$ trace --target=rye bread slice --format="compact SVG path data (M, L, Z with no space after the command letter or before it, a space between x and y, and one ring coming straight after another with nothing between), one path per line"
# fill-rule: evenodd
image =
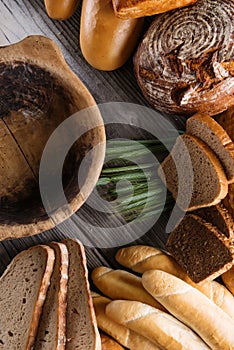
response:
M174 146L171 152L161 164L158 170L158 173L162 180L164 182L176 201L178 206L184 210L192 211L200 208L218 204L227 194L228 188L228 184L226 176L219 160L212 150L201 140L191 135L184 134L184 135L178 137ZM180 174L180 180L179 182L178 174ZM193 182L191 179L191 175L193 175Z
M198 209L196 210L191 213L200 217L208 223L211 223L212 225L217 227L219 231L229 238L230 237L234 234L234 222L232 217L228 211L224 206L224 205L220 203L218 205L210 207Z
M177 262L187 273L192 280L196 283L206 280L212 280L231 268L234 262L234 253L233 238L228 238L223 234L214 226L205 222L203 219L195 215L187 214L178 226L170 235L166 243L166 248Z
M86 258L83 245L77 240L71 239L67 239L61 242L67 246L69 257L68 279L67 294L67 311L66 318L67 316L66 329L66 350L73 350L77 349L82 350L101 350L101 341L97 326L88 280L88 272L86 264Z
M197 113L186 121L186 132L200 139L210 147L212 151L216 154L220 161L224 169L227 179L229 183L234 183L234 144L229 136L222 126L217 122L213 118L206 114Z
M53 249L46 246L38 245L20 253L14 258L0 279L0 338L0 348L8 350L31 350L34 344L40 316L50 282L50 278L53 270L54 261L55 257Z
M55 253L55 262L50 285L48 289L46 299L43 307L34 348L36 350L64 350L66 341L66 310L67 298L66 300L67 292L68 268L68 252L65 244L53 242L55 243L50 243L50 247L54 249Z

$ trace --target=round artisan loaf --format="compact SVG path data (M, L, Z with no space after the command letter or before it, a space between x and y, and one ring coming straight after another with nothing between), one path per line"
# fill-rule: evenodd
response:
M233 68L234 58L234 47L233 43L234 29L234 0L200 0L194 5L159 15L155 19L138 48L135 58L135 73L140 87L147 100L157 109L167 113L191 115L199 111L215 115L234 105L234 72Z

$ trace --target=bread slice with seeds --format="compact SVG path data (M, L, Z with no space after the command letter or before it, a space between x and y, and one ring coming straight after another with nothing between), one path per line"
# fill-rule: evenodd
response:
M69 257L68 279L67 294L67 311L66 318L67 316L66 331L66 350L101 350L101 341L97 326L88 280L88 272L86 264L86 258L83 245L77 240L71 239L67 239L61 242L67 246Z
M206 280L212 280L231 268L234 262L234 251L233 236L228 238L223 234L214 226L209 223L207 223L199 217L191 214L187 214L178 226L170 235L166 243L166 248L177 262L187 273L192 280L196 283Z
M222 126L217 122L213 118L206 114L202 114L198 113L193 116L187 120L186 125L186 133L194 136L200 139L207 144L216 155L219 159L225 171L226 176L229 183L234 183L234 144L229 136Z
M51 278L51 282L47 292L46 300L43 307L39 325L34 350L64 350L66 341L66 310L67 298L66 300L67 292L68 268L68 252L65 244L53 242L55 243L50 243L50 247L54 249L55 253L55 263L53 272Z
M38 245L20 253L12 261L2 276L0 280L0 349L13 350L31 350L34 344L40 316L46 296L47 290L49 286L55 258L54 251L48 246Z

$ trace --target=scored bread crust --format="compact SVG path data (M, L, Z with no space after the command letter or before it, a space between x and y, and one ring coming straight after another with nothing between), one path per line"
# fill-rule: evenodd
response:
M56 343L53 342L53 350L64 350L66 341L66 317L67 291L68 269L68 252L66 247L63 243L52 242L48 244L55 252L55 259L54 270L51 276L51 282L47 292L47 298L44 304L39 325L36 339L35 350L43 349L49 346L46 338L50 336L46 331L48 331L47 327L51 327L47 322L52 322L52 318L48 318L48 306L49 308L49 314L54 311L50 308L56 307L56 322L55 327L56 333L52 335L56 337ZM52 330L49 328L50 332Z
M158 174L169 190L172 194L178 205L184 210L190 211L195 210L199 208L210 206L218 204L221 200L225 198L228 192L228 184L227 179L221 164L219 160L212 150L202 141L195 137L191 135L184 134L184 135L178 137L174 146L171 152L164 160L158 170ZM202 203L192 203L193 199L193 194L189 206L185 208L183 203L177 200L178 188L178 182L175 187L169 180L177 176L182 174L183 169L178 169L178 164L176 164L176 156L178 152L178 146L187 147L188 151L189 142L192 142L198 150L202 152L211 165L213 170L216 174L219 188L216 191L212 199L205 201ZM186 185L182 179L179 181L180 191L180 196L187 192L183 191L183 186ZM179 160L181 164L185 164L188 154L183 154L184 158ZM201 175L207 176L202 171L200 165L198 170ZM192 164L196 160L190 157ZM165 173L165 166L167 169L167 173ZM173 170L175 172L173 175Z
M228 182L233 184L234 180L234 144L228 134L222 126L211 117L207 114L203 113L198 113L193 116L187 120L186 125L186 133L194 136L200 139L210 147L212 151L216 154L219 159L224 167ZM198 124L200 124L200 128L204 130L203 125L210 131L210 136L206 131L205 135L201 135L199 130L195 130Z
M196 2L198 0L176 0L172 1L168 0L137 0L139 1L133 0L112 0L115 13L118 17L126 19L129 18L137 18L146 16L150 16L161 13L166 12L178 8L190 5Z

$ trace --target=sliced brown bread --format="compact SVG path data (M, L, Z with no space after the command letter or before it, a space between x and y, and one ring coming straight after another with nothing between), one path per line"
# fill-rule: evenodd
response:
M170 235L166 243L166 247L167 249L177 262L188 274L193 281L197 283L204 280L212 280L231 268L234 262L234 253L233 238L228 238L212 225L207 223L199 217L191 214L187 214L178 226Z
M51 278L51 282L47 292L46 300L43 307L35 343L34 350L64 350L66 341L66 308L67 298L66 300L67 292L68 268L68 252L65 244L59 243L51 243L50 247L54 249L56 258L53 272Z
M197 113L186 121L186 133L194 136L200 139L204 142L210 147L220 160L225 172L227 179L230 183L234 182L234 144L229 136L222 126L217 122L213 118L206 114Z
M0 330L0 348L8 350L18 349L23 350L31 350L33 347L40 317L53 269L54 261L55 257L53 249L46 246L42 246L38 245L20 253L16 256L0 279Z
M228 237L232 236L234 233L234 222L232 217L229 212L224 206L224 205L220 203L218 205L205 208L198 209L196 210L191 213L200 217L207 222L212 224L212 225L217 227L219 231Z
M86 258L84 248L78 240L67 239L62 242L67 246L69 257L68 282L67 291L67 311L66 318L67 316L66 331L66 350L72 350L76 349L83 350L101 350L101 341L97 326L88 280L88 271L86 265Z
M178 205L184 210L194 210L200 208L218 204L227 194L228 188L228 184L226 176L219 160L214 153L204 142L193 136L185 134L177 138L176 142L171 152L162 163L159 168L158 173L162 180L166 185L168 189L172 194ZM190 184L191 179L191 175L193 175L193 180ZM180 175L180 182L178 178Z

